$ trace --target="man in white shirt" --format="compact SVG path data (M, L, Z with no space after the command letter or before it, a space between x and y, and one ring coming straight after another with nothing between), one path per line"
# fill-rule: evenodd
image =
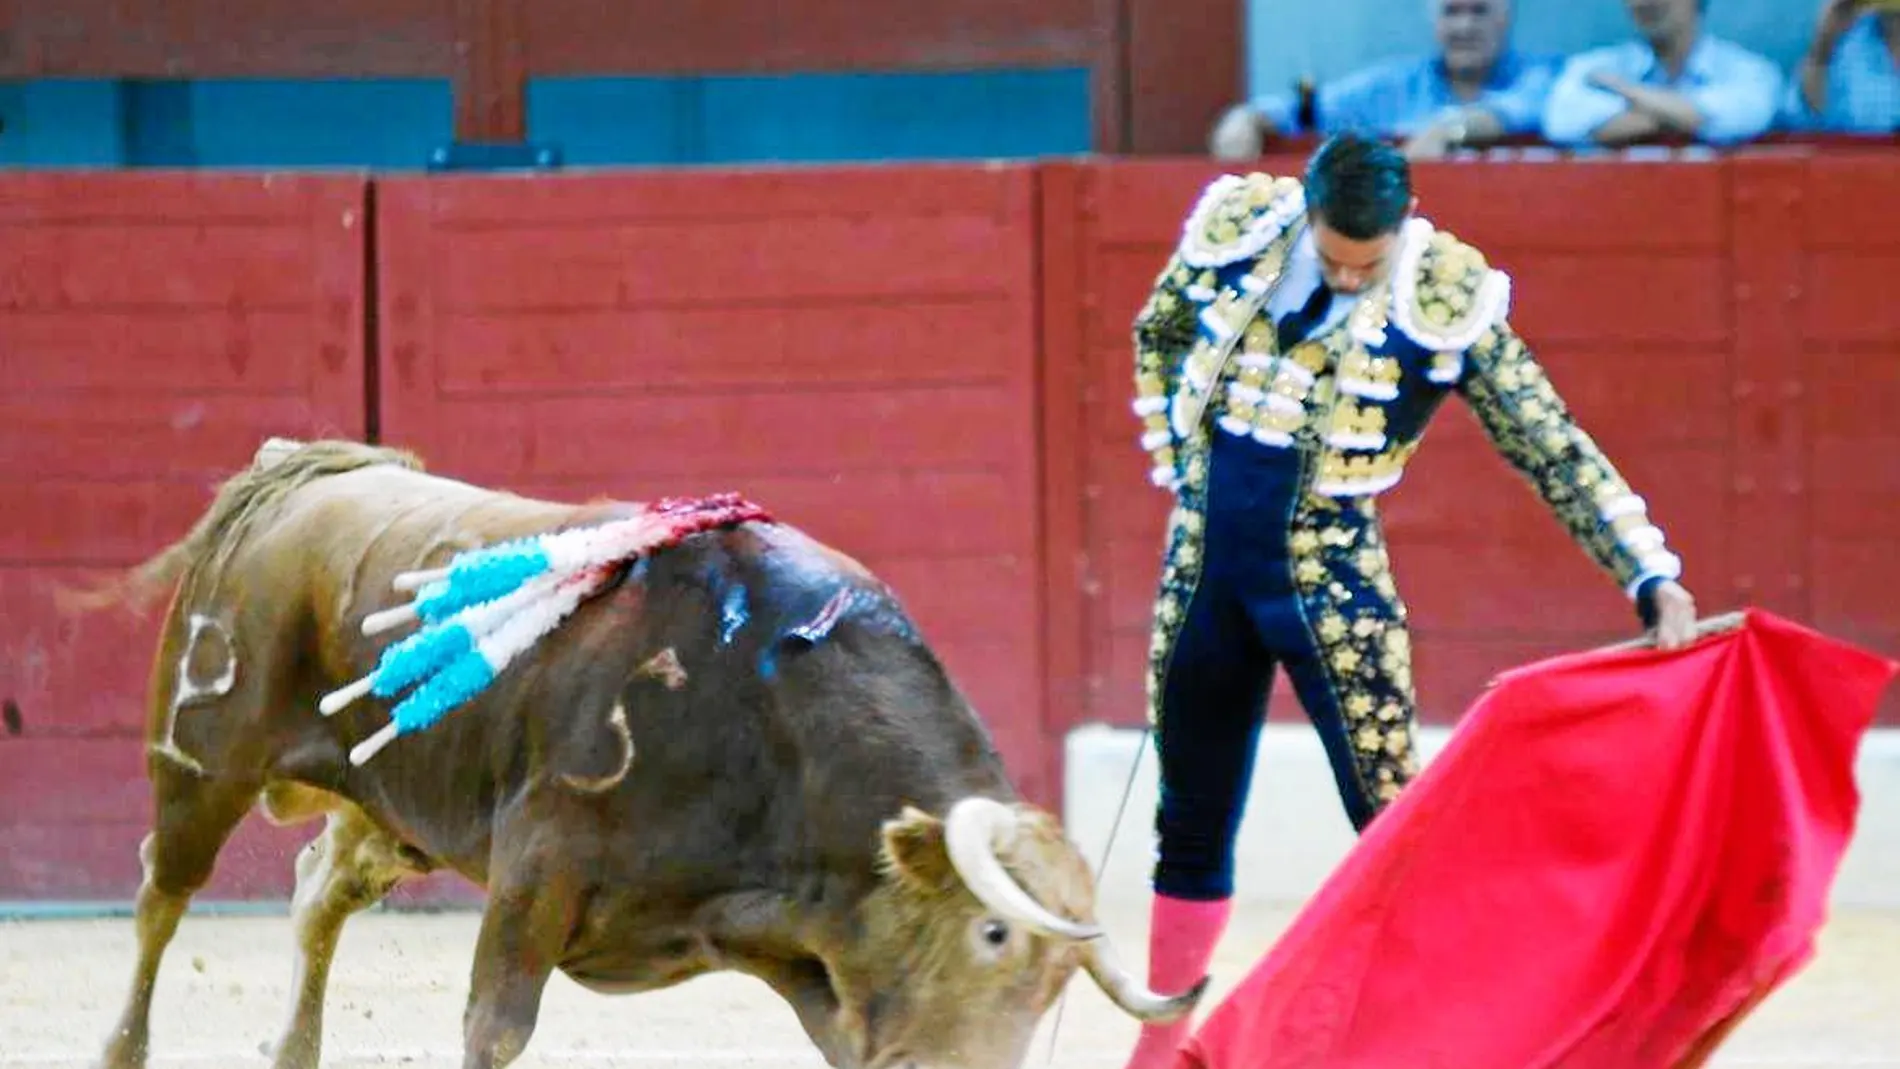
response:
M1709 146L1730 146L1753 140L1773 127L1783 95L1784 77L1770 60L1707 32L1703 22L1709 0L1625 0L1641 38L1580 53L1565 64L1546 101L1542 124L1545 139L1558 146L1618 146L1683 136Z

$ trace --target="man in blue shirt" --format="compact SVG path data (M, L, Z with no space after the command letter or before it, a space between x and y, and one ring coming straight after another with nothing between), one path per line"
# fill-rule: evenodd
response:
M1757 138L1772 126L1783 94L1784 78L1772 61L1706 32L1703 22L1708 0L1625 0L1642 39L1580 53L1565 64L1549 96L1542 123L1545 139L1558 146L1621 146L1673 136L1685 136L1702 144L1730 146Z
M1900 0L1825 0L1813 43L1801 62L1790 85L1785 110L1786 124L1793 129L1862 134L1889 134L1900 130Z
M1430 0L1439 53L1386 60L1318 88L1312 116L1302 116L1296 94L1262 94L1229 110L1217 124L1210 141L1211 153L1224 160L1257 157L1270 136L1353 131L1374 136L1407 138L1409 155L1428 158L1458 147L1487 145L1505 136L1537 133L1545 97L1558 69L1554 59L1524 56L1508 46L1512 10L1510 0Z

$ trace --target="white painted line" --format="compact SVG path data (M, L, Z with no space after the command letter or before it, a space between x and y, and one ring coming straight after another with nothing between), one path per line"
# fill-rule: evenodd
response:
M531 1044L522 1059L559 1064L621 1064L649 1062L726 1063L768 1063L776 1065L825 1067L824 1059L811 1049L762 1048L751 1050L729 1049L668 1049L536 1048ZM462 1064L462 1048L336 1048L326 1045L323 1052L324 1064L355 1062L402 1064ZM155 1050L147 1061L151 1067L216 1065L223 1066L258 1064L261 1056L258 1046L169 1054ZM37 1054L26 1057L0 1057L0 1069L58 1069L91 1064L97 1052L68 1054Z
M812 1049L761 1048L754 1050L724 1049L643 1049L611 1050L590 1048L538 1049L531 1045L523 1058L551 1064L638 1064L646 1062L730 1063L768 1063L780 1066L825 1066L823 1059ZM1831 1057L1821 1061L1754 1056L1724 1057L1718 1053L1709 1066L1715 1069L1900 1069L1900 1057ZM459 1065L463 1056L460 1048L325 1048L324 1064L346 1062ZM213 1053L155 1054L148 1060L151 1067L255 1064L260 1056L256 1046ZM91 1064L94 1054L77 1053L62 1055L44 1054L21 1058L0 1058L0 1069L64 1069ZM1127 1056L1122 1053L1078 1054L1061 1060L1063 1065L1121 1065Z

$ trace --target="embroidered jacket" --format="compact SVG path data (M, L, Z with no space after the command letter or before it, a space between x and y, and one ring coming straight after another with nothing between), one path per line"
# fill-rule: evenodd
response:
M1209 433L1242 434L1270 447L1315 450L1311 491L1330 498L1372 497L1398 483L1434 410L1449 393L1461 395L1501 454L1524 475L1582 548L1632 594L1648 576L1679 577L1682 567L1637 496L1589 436L1574 422L1530 350L1508 323L1510 279L1470 246L1421 218L1409 219L1396 244L1387 281L1363 294L1343 323L1280 352L1264 308L1306 223L1303 188L1291 177L1225 175L1211 184L1187 218L1181 238L1134 323L1136 411L1142 422L1141 444L1152 458L1151 482L1170 489L1201 473Z

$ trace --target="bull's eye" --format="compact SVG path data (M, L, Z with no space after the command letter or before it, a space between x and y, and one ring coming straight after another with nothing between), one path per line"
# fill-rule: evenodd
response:
M1013 942L1013 929L1006 921L992 916L983 916L974 919L968 930L970 951L980 959L989 960L999 960L1009 952Z

